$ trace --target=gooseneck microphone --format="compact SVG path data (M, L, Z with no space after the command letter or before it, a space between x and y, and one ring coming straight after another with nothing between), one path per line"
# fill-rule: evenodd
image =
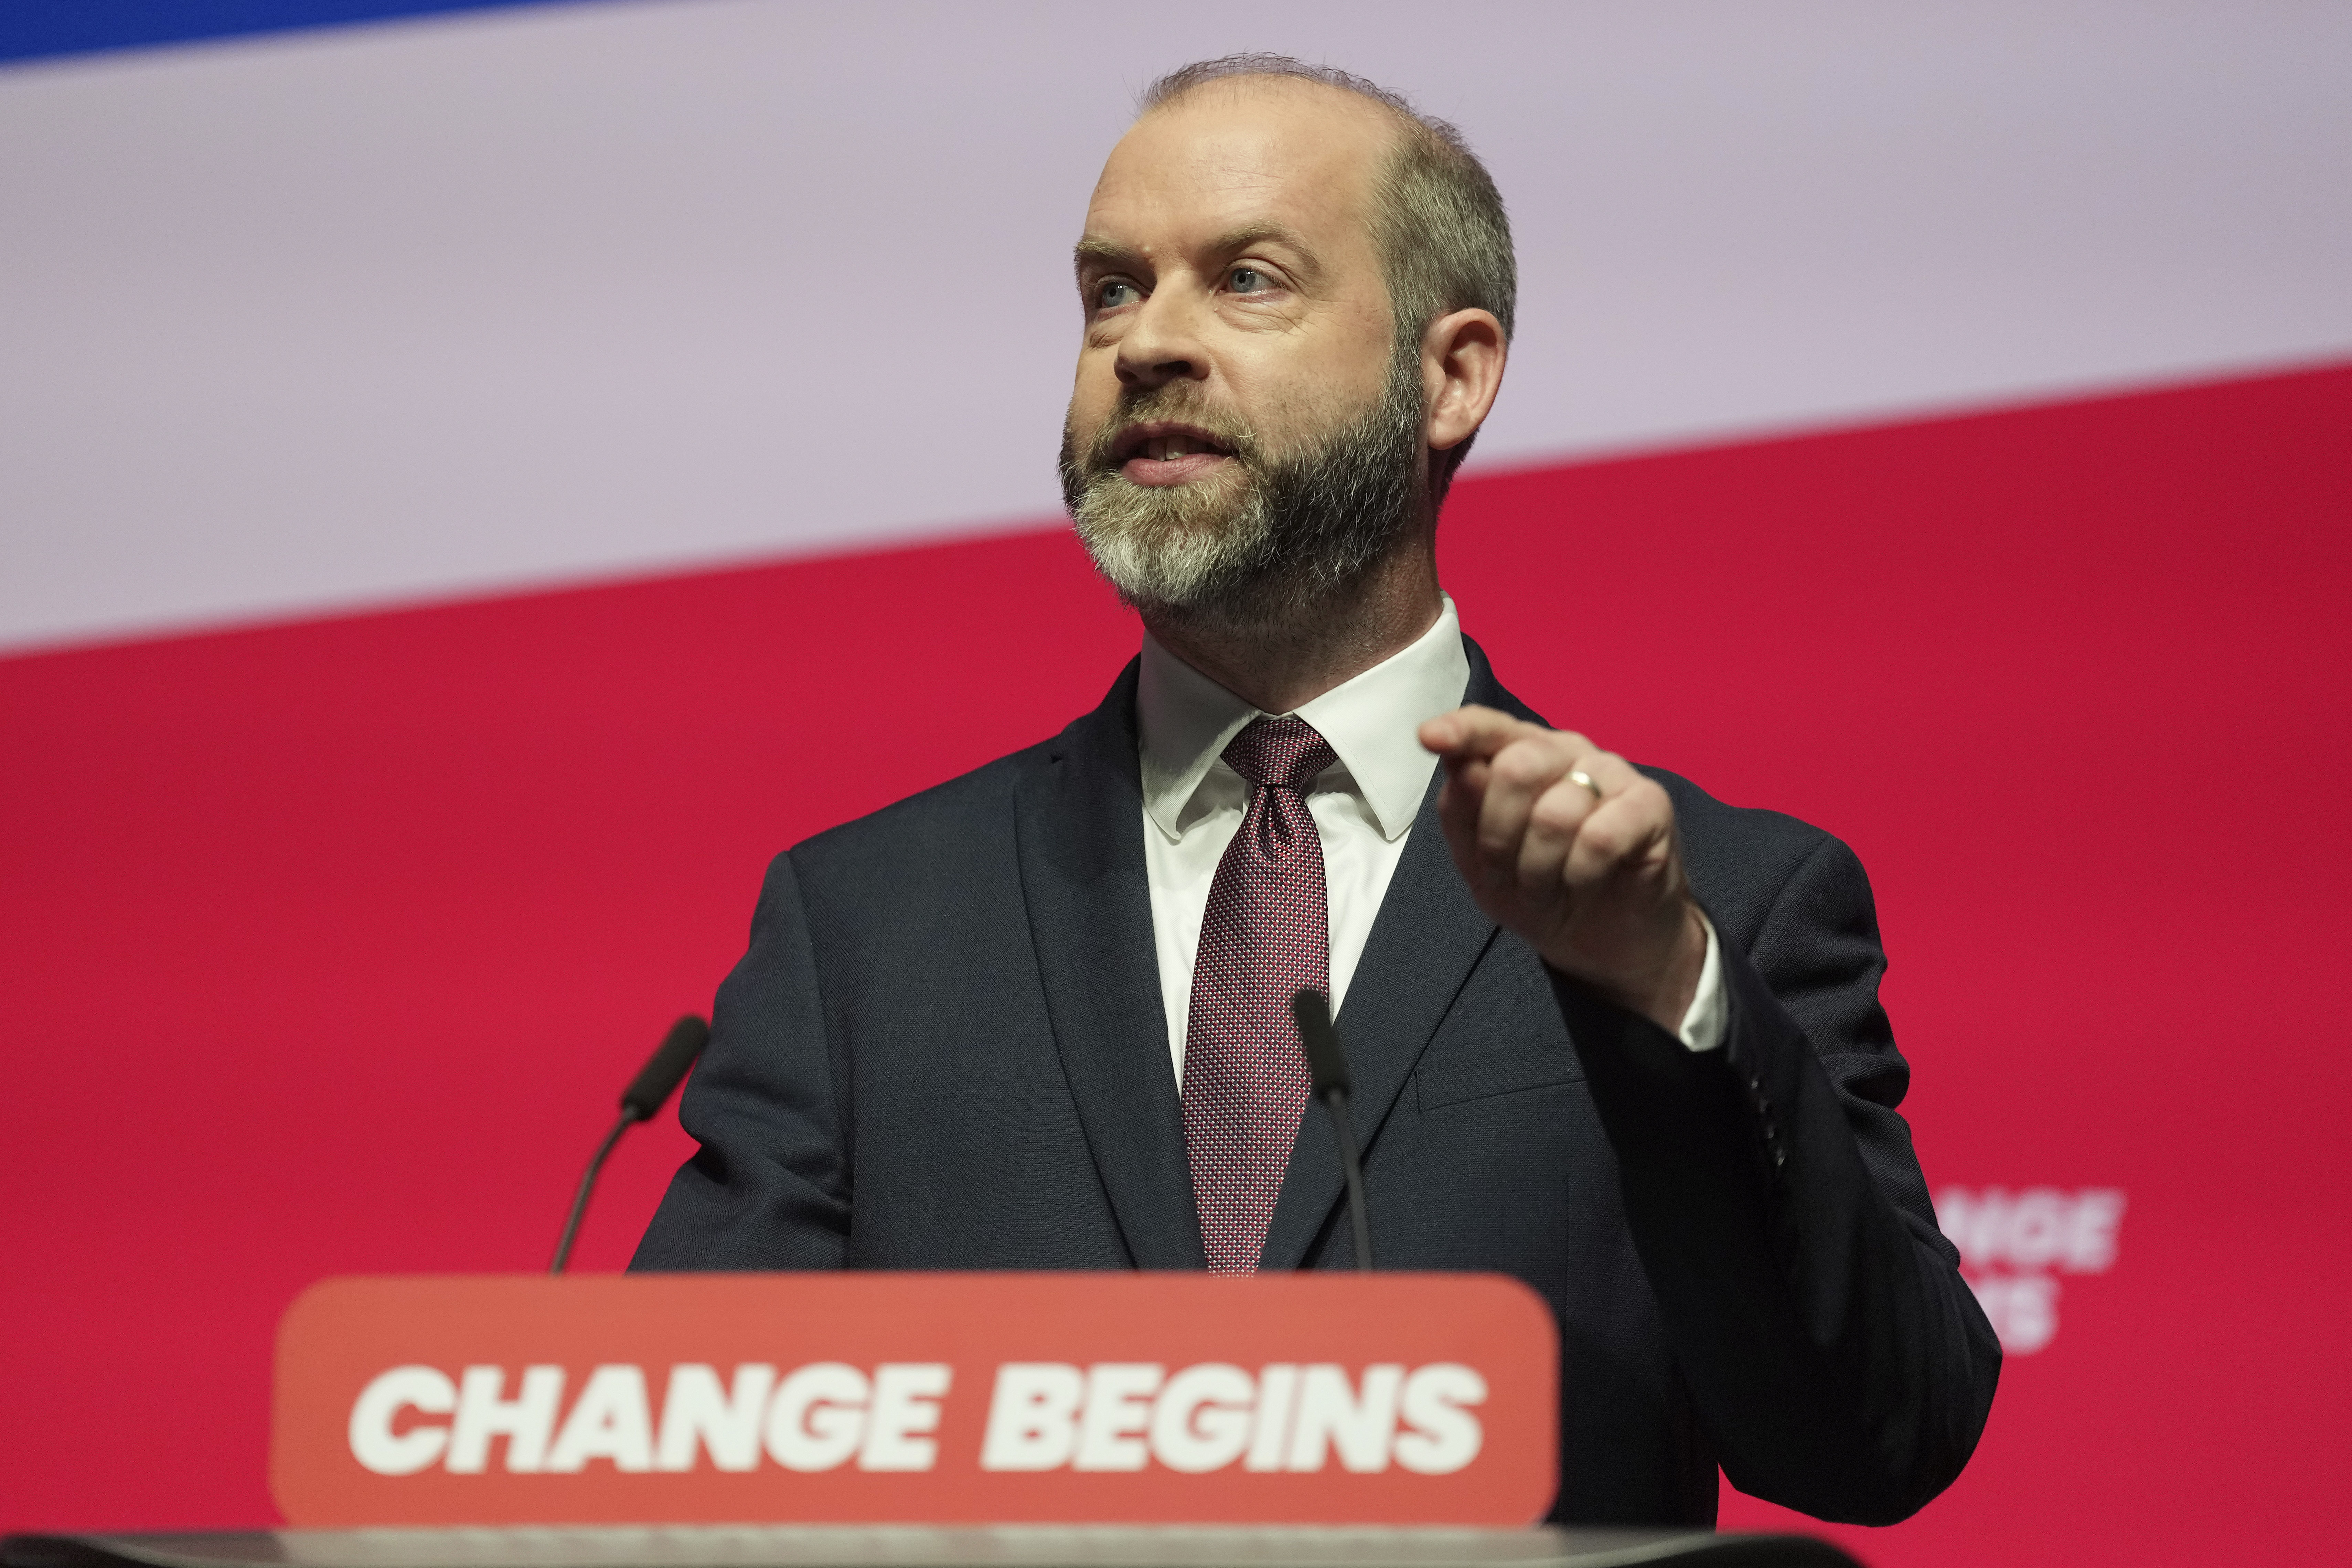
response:
M707 1045L710 1030L705 1019L692 1015L680 1017L620 1096L621 1115L597 1148L580 1183L549 1271L554 1275L562 1274L601 1168L625 1131L631 1124L651 1119L667 1100Z
M1331 1016L1328 1000L1320 991L1302 988L1293 998L1293 1013L1310 1072L1314 1095L1324 1102L1331 1120L1345 1183L1357 1268L1369 1272L1373 1265L1361 1164L1349 1109L1350 1084L1344 1051Z

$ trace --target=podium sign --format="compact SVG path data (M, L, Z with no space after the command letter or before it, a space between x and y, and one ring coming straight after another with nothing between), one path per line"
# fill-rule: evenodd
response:
M1544 1516L1557 1486L1557 1334L1548 1308L1518 1281L1477 1275L824 1274L343 1279L316 1285L290 1306L278 1330L270 1473L277 1503L294 1526L814 1521L1527 1524Z

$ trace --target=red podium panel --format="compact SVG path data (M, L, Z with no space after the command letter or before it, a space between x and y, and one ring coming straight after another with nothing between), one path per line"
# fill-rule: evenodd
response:
M1557 1339L1548 1308L1515 1279L1471 1275L844 1274L344 1279L316 1285L290 1306L278 1330L270 1484L295 1526L811 1521L1528 1524L1546 1513L1556 1486Z

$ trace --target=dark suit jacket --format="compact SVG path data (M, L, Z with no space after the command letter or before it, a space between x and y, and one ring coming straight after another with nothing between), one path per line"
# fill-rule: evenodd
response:
M1958 1475L1983 1426L1999 1368L1999 1347L1938 1229L1898 1105L1908 1078L1874 992L1885 964L1864 869L1839 840L1785 816L1726 806L1675 775L1652 771L1673 796L1692 883L1718 931L1732 1004L1727 1049L1704 1055L1565 981L1479 911L1446 854L1431 786L1339 1018L1351 1060L1372 1227L1383 1268L1512 1273L1551 1303L1562 1330L1560 1521L1712 1523L1717 1464L1739 1489L1826 1519L1888 1523L1917 1510ZM678 1172L634 1260L636 1269L1203 1268L1148 904L1131 664L1100 706L1052 740L805 842L772 862L744 958L719 992L713 1037L680 1106L702 1150ZM1268 1270L1352 1264L1328 1119L1304 1117L1262 1258ZM1472 647L1469 700L1531 718Z

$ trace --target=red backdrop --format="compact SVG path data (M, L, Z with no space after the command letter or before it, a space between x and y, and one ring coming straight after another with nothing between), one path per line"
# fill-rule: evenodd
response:
M2351 1275L2338 1213L2352 1050L2343 1021L2352 368L2300 376L1485 479L1460 487L1444 529L1446 581L1507 680L1539 710L1739 802L1788 809L1845 836L1873 870L1893 963L1886 995L1917 1079L1908 1110L1935 1189L2120 1189L2128 1203L2103 1271L2042 1266L2019 1238L1987 1268L2054 1287L2055 1334L2009 1363L1984 1447L1953 1491L1904 1527L1839 1533L1878 1563L2203 1562L2221 1545L2300 1561L2333 1555L2351 1377L2334 1332ZM268 1365L276 1316L307 1283L337 1272L537 1268L618 1088L676 1013L700 1008L739 949L766 857L801 837L1044 735L1099 697L1136 631L1057 529L992 541L0 660L0 1003L11 1110L0 1144L0 1528L229 1526L264 1522ZM668 1114L618 1153L581 1244L582 1267L621 1267L687 1143ZM1727 1494L1727 1523L1786 1518Z

